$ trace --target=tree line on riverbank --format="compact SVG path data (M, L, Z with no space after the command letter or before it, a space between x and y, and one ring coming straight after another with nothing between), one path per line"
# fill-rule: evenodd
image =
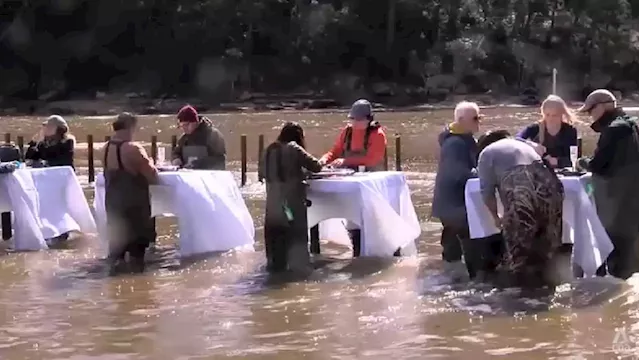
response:
M606 87L627 94L638 90L638 0L197 0L65 0L53 1L5 0L0 3L0 94L4 99L53 100L77 96L92 97L98 92L135 92L147 97L196 96L208 103L250 99L252 93L278 93L307 92L310 97L330 97L344 103L363 96L398 104L443 100L456 94L526 95L530 99L550 92L552 68L559 70L558 92L570 99L578 99L593 88Z

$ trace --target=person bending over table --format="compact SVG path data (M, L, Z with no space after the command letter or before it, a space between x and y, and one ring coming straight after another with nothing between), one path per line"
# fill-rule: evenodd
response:
M322 163L305 150L304 131L298 123L288 122L282 128L277 140L268 146L264 155L264 160L260 163L259 178L266 181L265 235L265 249L267 261L267 270L271 272L280 272L288 269L298 273L307 273L311 271L309 248L307 213L307 185L305 181L305 170L318 173L322 168Z
M549 284L553 280L548 278L546 272L552 264L552 258L562 250L562 211L564 192L562 184L548 164L542 160L539 147L538 151L524 141L510 137L507 131L501 130L487 133L479 147L480 152L477 170L483 199L497 227L501 229L505 244L502 259L498 266L498 272L507 277L509 283L515 282L516 285L537 287ZM504 213L502 219L498 215L496 189L504 208Z
M147 246L155 239L155 230L151 215L151 210L149 185L157 183L158 177L157 170L141 145L132 141L134 135L138 128L137 117L129 113L121 113L112 124L115 133L105 146L103 163L105 183L105 204L109 245L109 251L108 260L111 274L116 274L125 268L125 254L129 252L131 270L141 273L144 269L144 257Z
M74 167L74 157L75 137L69 131L68 123L60 115L53 115L47 118L38 134L34 136L27 146L29 146L25 154L25 158L30 166L39 167L42 165L49 166L69 166Z
M354 102L348 115L349 124L342 129L332 149L321 157L320 162L323 166L327 164L334 167L350 168L357 171L363 166L365 171L379 171L384 170L384 164L387 141L384 130L378 122L374 120L372 105L368 100L361 99ZM361 253L361 231L355 223L347 222L347 228L353 247L353 256L358 257Z
M545 152L543 156L548 163L555 168L564 168L573 166L570 156L570 146L578 146L578 138L577 129L572 125L575 117L562 98L555 95L550 95L543 101L540 109L542 117L540 121L530 125L517 134L517 137L527 140L531 140L544 146Z
M178 112L177 117L180 126L184 133L178 140L177 144L172 154L172 163L176 166L193 169L221 170L225 170L226 166L226 149L224 137L220 131L215 127L211 120L206 117L198 115L197 111L191 105L186 105Z
M627 115L622 109L617 107L615 95L606 90L600 89L589 94L579 111L590 115L593 121L591 128L600 135L593 156L579 159L578 167L592 172L593 193L598 215L614 246L613 250L606 261L606 266L610 274L616 277L625 279L638 272L639 262L639 230L638 223L639 208L638 187L639 179L638 118ZM605 275L604 266L598 271L598 275Z

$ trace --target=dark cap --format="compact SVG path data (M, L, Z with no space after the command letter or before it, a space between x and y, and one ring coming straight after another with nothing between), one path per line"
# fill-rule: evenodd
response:
M365 120L369 119L373 112L371 103L365 99L360 99L353 103L347 118L361 120L367 119Z
M186 105L180 109L177 115L178 121L181 122L197 122L199 121L198 114L195 108L190 105Z

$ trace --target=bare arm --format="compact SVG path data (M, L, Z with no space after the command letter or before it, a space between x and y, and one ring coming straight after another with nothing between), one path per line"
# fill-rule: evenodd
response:
M138 172L146 178L150 184L158 184L158 174L157 170L152 161L147 154L145 149L141 145L137 144L132 144L130 154L134 165Z

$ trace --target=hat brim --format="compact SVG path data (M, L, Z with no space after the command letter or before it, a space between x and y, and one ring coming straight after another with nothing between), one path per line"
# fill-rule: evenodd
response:
M581 107L576 110L576 112L581 113L587 113L592 107L592 106L585 103Z

